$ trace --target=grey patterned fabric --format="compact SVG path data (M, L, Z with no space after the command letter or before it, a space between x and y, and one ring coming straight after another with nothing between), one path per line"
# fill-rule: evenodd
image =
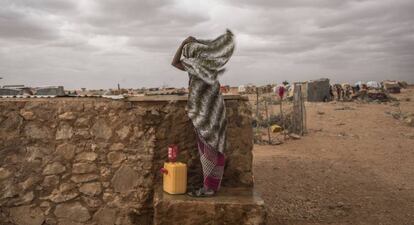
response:
M227 29L226 33L213 40L199 40L186 44L183 49L183 56L182 63L185 69L189 74L190 78L189 89L188 110L188 114L198 134L204 142L219 152L223 153L225 149L226 139L226 111L222 95L220 93L220 84L217 77L225 71L224 66L229 60L233 53L235 45L233 34Z

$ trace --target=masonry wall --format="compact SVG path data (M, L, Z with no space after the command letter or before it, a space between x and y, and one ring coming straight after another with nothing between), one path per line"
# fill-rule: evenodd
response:
M186 101L178 100L162 101L132 101L89 98L72 99L68 98L54 98L50 99L18 99L0 100L0 224L34 225L49 224L69 225L92 224L150 224L152 219L152 199L154 189L161 185L161 178L158 172L166 158L168 144L178 144L180 151L179 160L189 164L189 185L199 185L201 181L201 171L193 128L185 112ZM228 136L227 163L224 177L223 186L252 186L252 132L248 102L240 98L226 99L228 122Z

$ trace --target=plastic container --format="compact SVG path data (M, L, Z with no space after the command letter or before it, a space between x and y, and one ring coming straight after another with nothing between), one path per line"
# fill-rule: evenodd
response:
M168 193L171 194L182 194L186 193L187 187L187 165L183 163L177 162L164 162L164 167L160 170L163 174L163 190Z

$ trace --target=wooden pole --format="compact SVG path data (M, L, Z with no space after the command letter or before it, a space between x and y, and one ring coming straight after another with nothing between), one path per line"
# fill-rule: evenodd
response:
M271 144L270 129L270 123L268 113L267 101L265 98L265 107L266 115L267 127L268 139L268 143Z

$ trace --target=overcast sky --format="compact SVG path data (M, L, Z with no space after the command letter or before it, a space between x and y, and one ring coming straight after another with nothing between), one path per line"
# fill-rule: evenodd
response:
M122 87L151 87L165 85L180 87L186 86L188 77L186 73L173 68L170 64L176 49L183 39L190 35L200 38L213 38L221 34L229 27L236 36L237 46L233 57L227 65L228 70L221 78L222 84L237 85L251 83L257 84L278 83L284 80L292 81L316 79L325 76L336 82L352 82L363 80L401 79L414 83L414 0L218 0L201 1L191 0L0 0L0 78L0 84L24 84L28 86L63 85L67 88L111 88L120 83Z

